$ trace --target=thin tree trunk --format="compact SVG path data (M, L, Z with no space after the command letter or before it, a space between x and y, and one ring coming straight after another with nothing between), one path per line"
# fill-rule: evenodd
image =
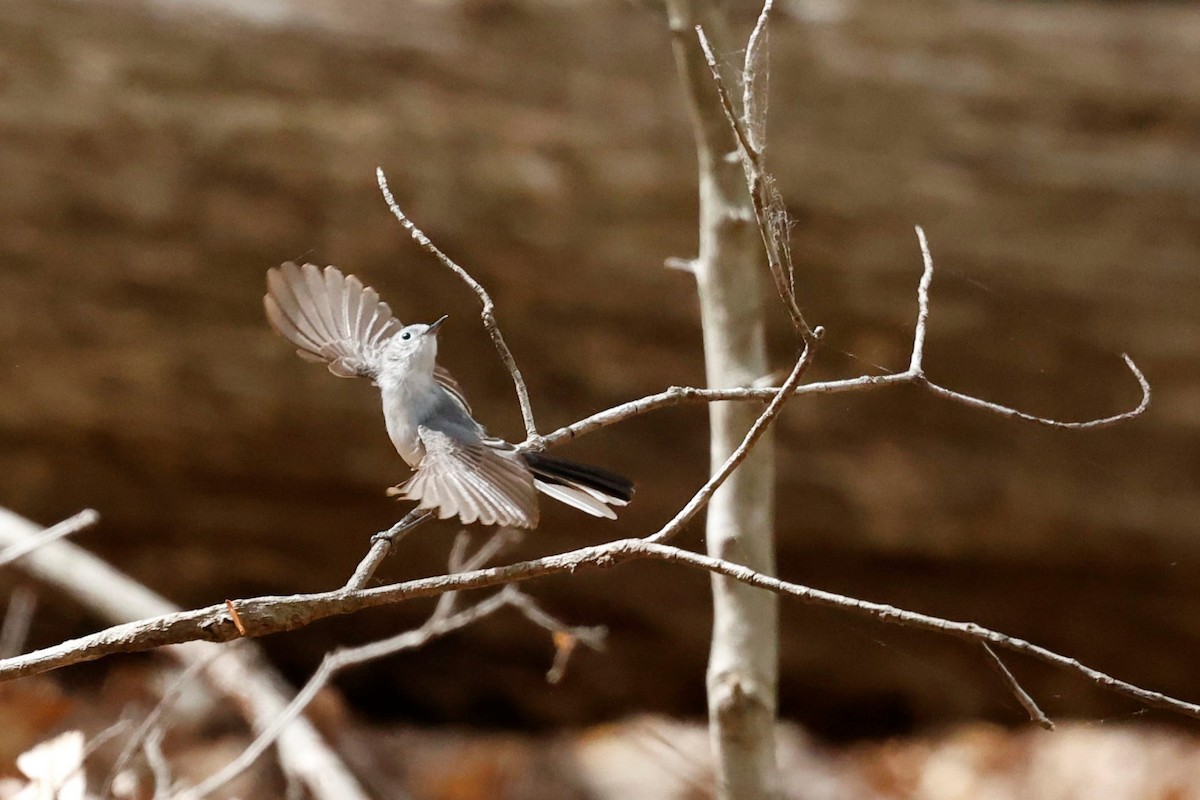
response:
M762 243L732 134L724 116L693 26L701 23L717 55L740 51L742 45L732 45L724 16L716 5L698 0L669 0L668 9L676 60L691 107L699 160L700 220L699 256L694 265L701 307L708 386L715 388L746 386L768 372L763 321L763 268ZM712 580L714 619L707 682L710 729L720 797L729 800L772 798L779 796L774 734L778 672L778 597L715 575ZM773 446L768 432L748 458L714 496L707 510L707 553L774 575L775 568L773 536L774 478ZM745 404L719 403L710 405L710 458L714 470L729 456L761 410Z

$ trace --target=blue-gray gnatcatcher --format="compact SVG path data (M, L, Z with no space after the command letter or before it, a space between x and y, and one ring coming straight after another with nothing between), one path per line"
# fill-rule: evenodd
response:
M611 506L625 506L634 489L629 479L602 469L550 457L540 453L520 453L510 443L489 436L473 416L457 382L436 361L438 331L446 316L430 324L402 325L374 290L336 268L288 263L267 272L268 294L263 298L267 317L277 332L297 347L297 354L308 360L326 363L332 373L340 377L368 377L380 388L387 431L396 449L415 472L408 480L389 490L389 494L418 502L418 509L428 509L443 519L458 515L463 522L531 528L538 523L537 491L597 517L616 518Z

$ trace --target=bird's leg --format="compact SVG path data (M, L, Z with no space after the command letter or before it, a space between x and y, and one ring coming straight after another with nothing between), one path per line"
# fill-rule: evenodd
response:
M409 532L425 522L432 516L432 509L418 509L413 510L387 530L375 533L370 540L372 544L382 541L386 542L390 545L394 545Z
M347 592L362 589L372 577L378 566L389 553L397 542L415 528L432 518L433 512L429 509L414 509L389 529L375 534L371 537L371 547L343 588Z

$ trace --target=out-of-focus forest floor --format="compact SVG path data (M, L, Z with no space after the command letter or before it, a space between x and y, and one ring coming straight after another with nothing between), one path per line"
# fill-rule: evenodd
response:
M1200 733L1136 724L1128 717L1060 724L1053 733L1030 726L1009 728L983 723L959 724L917 736L843 744L822 743L790 723L781 725L778 754L784 778L783 800L1190 800L1200 797ZM335 691L324 691L313 704L309 715L374 797L431 800L700 800L713 796L707 731L702 723L639 715L602 725L543 734L442 727L367 724L356 718ZM0 735L0 763L11 765L18 752L52 731L83 730L87 741L103 735L120 719L135 725L178 678L142 661L112 670L102 685L78 696L66 695L48 678L0 686L0 716L9 721ZM174 779L194 784L237 756L251 739L240 719L196 685L179 699L164 720L164 751ZM214 796L220 798L282 799L291 795L270 751L256 765ZM89 753L82 768L93 786L105 781L124 740L119 734ZM115 783L123 798L153 798L153 776L140 759L134 759ZM24 783L9 766L0 782L0 799L9 800Z

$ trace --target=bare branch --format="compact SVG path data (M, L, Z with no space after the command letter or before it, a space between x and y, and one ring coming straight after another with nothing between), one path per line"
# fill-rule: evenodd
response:
M1048 427L1072 430L1085 430L1109 427L1137 417L1146 411L1151 401L1151 388L1146 378L1128 354L1122 354L1122 358L1133 375L1138 382L1142 392L1142 396L1137 406L1131 410L1103 418L1075 422L1061 421L1029 414L1009 407L976 398L941 386L918 375L912 381L918 383L938 396L969 407L995 414L1011 419L1029 422Z
M786 208L774 187L773 181L763 168L760 149L755 146L748 128L756 124L765 125L765 119L756 120L749 115L755 108L765 113L765 102L746 108L747 115L745 121L738 115L714 54L702 26L696 25L695 31L718 93L721 108L733 133L746 178L755 218L764 246L770 271L777 291L797 331L807 344L813 344L819 338L806 321L795 298L790 250L787 240ZM754 33L765 35L766 17L771 6L766 3ZM753 61L753 52L747 51L747 69ZM753 87L746 85L745 90L751 92Z
M522 613L532 623L548 631L555 649L555 655L551 666L546 675L547 683L556 684L563 680L570 657L580 643L596 651L604 650L608 630L603 626L572 626L547 613L530 595L517 591L510 598L510 604Z
M1033 699L1023 688L990 646L985 641L981 646L1009 689L1032 720L1045 730L1055 730L1055 724L1049 719Z
M1143 373L1126 353L1121 355L1143 392L1139 402L1133 409L1103 418L1083 421L1063 421L1035 415L948 389L931 381L924 373L923 360L929 313L929 296L934 267L923 229L917 228L923 259L923 270L918 289L918 314L909 369L905 372L881 376L861 376L850 379L805 384L794 388L792 395L818 395L862 391L900 385L916 385L948 400L1007 418L1059 429L1082 430L1109 427L1139 416L1147 409L1151 400L1151 388ZM707 389L673 386L664 391L607 409L540 437L539 443L547 447L556 446L600 429L652 411L686 403L736 401L769 401L778 394L779 388L765 387L722 389ZM814 333L819 338L821 328Z
M1147 408L1151 399L1150 387L1143 374L1127 354L1121 355L1142 390L1142 396L1135 408L1105 418L1076 422L1059 420L1038 416L953 391L931 381L925 376L906 371L889 375L871 375L841 380L815 382L799 386L791 393L795 396L843 394L906 385L918 385L941 397L984 411L1011 419L1054 428L1077 430L1109 427L1141 415ZM685 404L724 402L767 402L779 392L778 387L753 387L726 389L708 389L693 387L672 386L661 392L621 404L597 413L544 435L539 441L547 447L557 446L607 427L650 412ZM521 444L520 449L529 449L529 444Z
M677 532L704 504L716 485L710 481L671 521L645 541L629 539L503 567L473 570L457 575L428 578L366 590L360 589L388 549L387 537L405 524L404 519L377 541L347 587L337 591L280 598L268 597L239 601L238 608L247 637L260 636L301 627L319 619L413 598L516 582L591 566L609 566L633 559L654 558L680 561L756 585L756 574L726 562L696 562L698 556L670 548L663 551L647 550ZM1083 429L1112 425L1143 413L1150 400L1150 386L1128 355L1124 359L1142 387L1142 401L1131 411L1103 419L1081 422L1063 422L1039 417L948 390L929 381L921 370L933 264L921 231L924 268L918 297L919 309L912 364L919 368L895 375L873 376L793 387L806 366L807 356L801 359L784 387L711 390L674 387L664 392L610 409L548 435L544 442L555 444L651 410L685 402L768 400L772 403L751 429L738 451L748 450L787 397L795 395L855 391L900 384L922 385L940 396L1005 416L1058 428ZM185 612L163 612L155 618L120 625L80 639L0 661L0 680L34 674L115 653L139 651L195 640L225 641L242 636L223 605ZM1014 647L1006 637L989 632L986 640L1071 669L1126 695L1195 716L1198 707L1129 685L1048 651ZM72 556L65 566L55 559L34 571L103 610L110 608L114 598L123 594L94 589L114 581L106 564L104 576L72 581L79 562L93 558L84 554ZM888 621L916 619L897 609L867 604L782 582L772 590L871 613ZM133 603L136 608L168 608L166 601L138 586L147 599ZM736 467L737 452L714 479ZM132 616L127 603L109 615Z
M1148 705L1200 719L1200 706L1133 685L1036 644L967 622L959 622L828 592L766 576L743 566L671 546L638 539L625 539L532 560L457 574L423 578L347 594L339 592L285 597L259 597L238 601L242 616L251 637L294 629L319 619L446 592L502 586L553 575L570 574L587 567L608 568L632 561L649 559L695 567L814 605L844 610L886 623L950 635L976 644L985 642L1067 670L1099 686ZM0 681L39 673L120 652L137 652L198 639L225 641L239 637L222 604L201 609L166 615L118 626L50 648L0 661Z
M538 435L527 387L518 366L501 333L495 318L493 301L483 286L464 269L434 245L427 235L416 226L399 207L390 190L382 168L377 167L376 173L378 185L391 212L417 243L431 254L443 265L463 280L477 296L482 304L481 319L504 365L510 373L516 392L528 440L535 440Z
M945 388L928 380L923 371L923 359L930 304L929 294L934 270L933 262L925 232L921 226L916 226L923 262L923 270L918 289L918 315L909 370L899 376L910 382L920 385L939 396L967 406L1006 417L1056 428L1079 430L1108 427L1139 416L1147 409L1151 400L1151 389L1144 375L1127 354L1121 354L1124 361L1138 382L1142 392L1142 398L1134 409L1104 418L1078 422L1061 421L1033 415Z
M603 626L576 626L567 624L547 612L528 594L519 593L510 598L510 603L532 623L551 633L566 633L579 642L596 651L601 651L606 647L607 628Z
M452 613L456 592L449 591L441 595L437 605L428 619L421 627L378 642L328 653L320 667L306 685L280 713L277 718L261 728L254 741L236 758L216 773L182 795L185 800L197 800L212 793L249 768L276 740L289 723L298 717L336 673L347 668L421 646L432 640L493 613L505 604L516 604L529 618L540 624L554 620L539 609L534 602L513 586L507 586L503 591L465 611ZM501 528L471 556L466 556L471 535L461 530L453 543L448 559L449 574L478 569L520 538L520 532ZM544 614L543 618L534 618L534 611ZM390 535L380 535L390 541Z
M656 410L692 403L707 403L733 401L746 402L768 402L779 393L779 387L754 387L719 389L708 389L693 387L672 386L661 392L621 404L597 413L547 434L539 439L548 448L560 445L601 429ZM791 393L795 396L852 392L913 383L907 372L884 376L862 376L851 379L811 383L799 386ZM518 449L528 449L528 445L523 443Z
M743 111L747 132L747 142L756 157L760 157L765 147L769 72L766 67L769 54L767 47L769 15L773 5L772 0L766 0L747 43L742 76L743 92Z

